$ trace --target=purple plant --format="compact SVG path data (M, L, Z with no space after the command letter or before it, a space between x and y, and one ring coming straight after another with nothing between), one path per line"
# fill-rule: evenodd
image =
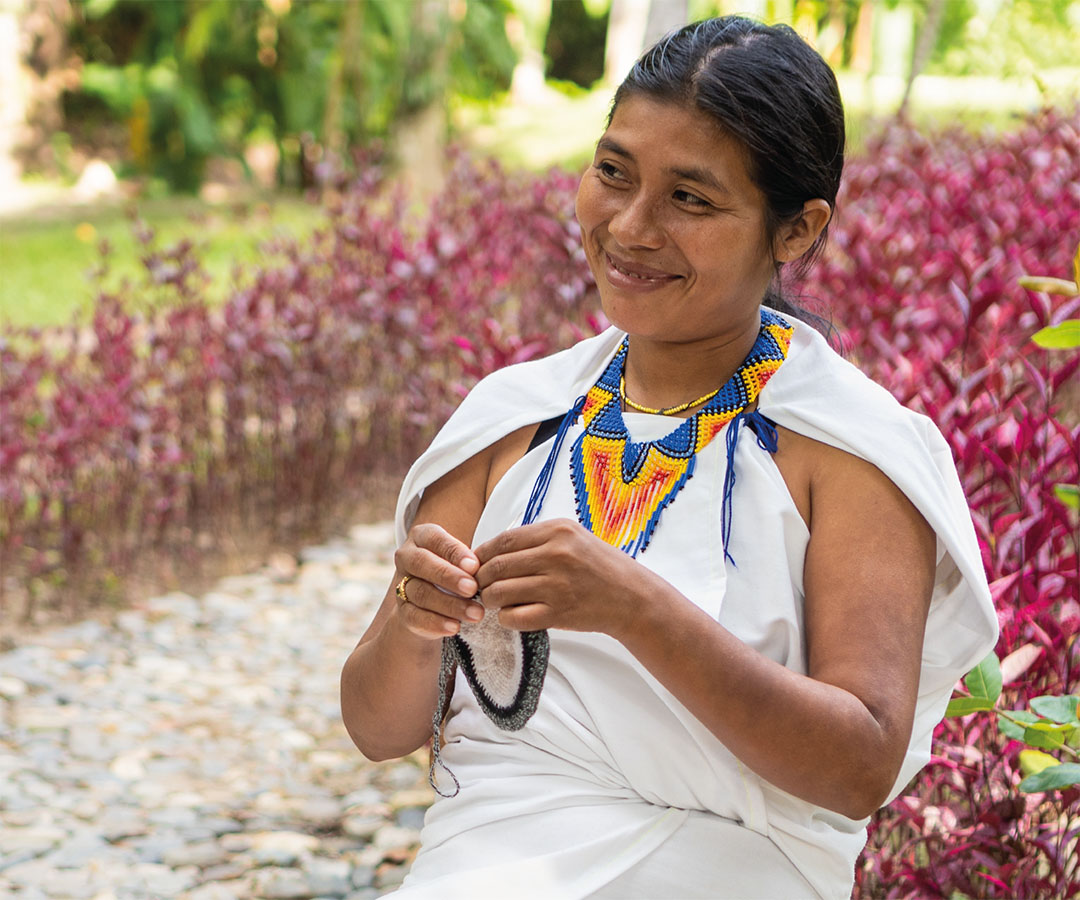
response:
M13 600L77 611L86 603L121 597L139 559L190 573L244 530L284 540L348 514L372 476L397 477L475 380L499 366L553 351L603 326L573 215L575 178L563 172L520 176L458 156L444 191L418 219L372 166L334 192L326 225L309 243L280 246L276 258L246 274L220 307L200 302L204 275L191 245L160 249L144 230L144 282L101 292L90 327L6 331L0 343L0 611L7 615ZM1080 480L1080 396L1076 354L1051 354L1028 341L1038 329L1077 315L1080 299L1056 302L1016 284L1025 271L1065 275L1080 231L1080 110L1040 112L1009 134L993 137L946 131L931 140L900 126L886 131L849 165L830 252L799 290L830 310L855 361L905 403L931 416L950 443L964 482L1003 631L997 650L1006 673L1003 708L1023 708L1038 695L1076 693L1080 666L1080 540L1076 515L1053 489ZM869 844L856 871L856 895L880 897L1067 897L1079 894L1080 791L1020 795L1019 742L1004 736L988 717L944 721L936 733L931 764L871 825Z

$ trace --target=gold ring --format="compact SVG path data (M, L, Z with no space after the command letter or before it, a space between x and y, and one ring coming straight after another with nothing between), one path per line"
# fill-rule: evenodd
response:
M397 584L395 588L395 594L399 600L405 603L410 603L406 593L406 584L414 577L406 573Z

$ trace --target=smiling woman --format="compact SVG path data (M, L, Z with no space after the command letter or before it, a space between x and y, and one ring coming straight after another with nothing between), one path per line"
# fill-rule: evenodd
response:
M503 370L479 383L408 475L399 499L397 573L382 607L341 674L343 718L360 750L376 760L413 752L434 730L432 780L441 797L430 810L403 897L848 897L867 816L896 793L928 759L929 742L956 680L995 643L996 624L966 503L946 446L937 430L839 358L781 294L785 266L806 264L821 247L835 201L843 162L843 114L832 72L792 30L728 16L685 27L647 51L621 86L576 203L585 249L612 329L556 356Z

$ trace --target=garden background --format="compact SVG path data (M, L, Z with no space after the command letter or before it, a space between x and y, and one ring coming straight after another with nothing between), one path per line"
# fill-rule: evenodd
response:
M2 664L72 620L111 623L131 610L158 609L166 590L207 591L224 575L304 560L302 549L389 514L397 480L469 386L493 368L553 351L603 326L573 215L573 195L618 79L647 40L692 17L733 10L793 24L836 67L849 117L849 160L829 252L798 291L835 325L846 354L905 403L931 416L948 438L966 488L1000 618L1001 707L1022 725L979 712L941 724L929 768L875 821L857 873L855 897L1072 897L1080 893L1080 789L1018 790L1021 779L1077 755L1076 704L1053 717L1039 698L1080 692L1080 538L1075 487L1080 467L1080 361L1064 337L1032 343L1033 334L1076 318L1080 213L1080 3L1070 0L351 0L173 0L4 0L0 19L0 609L0 773L18 770L20 682ZM0 882L18 866L62 856L59 837L29 854L0 852ZM26 816L0 788L0 822L25 828ZM1024 722L1051 734L1038 744Z

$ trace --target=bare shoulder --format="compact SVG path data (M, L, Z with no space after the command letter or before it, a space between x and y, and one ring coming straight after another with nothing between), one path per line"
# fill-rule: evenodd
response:
M835 523L822 521L820 516L828 512L830 519L840 518L855 521L887 506L911 520L921 522L922 518L901 490L875 465L846 451L782 427L778 427L778 448L774 460L801 515L811 533Z

